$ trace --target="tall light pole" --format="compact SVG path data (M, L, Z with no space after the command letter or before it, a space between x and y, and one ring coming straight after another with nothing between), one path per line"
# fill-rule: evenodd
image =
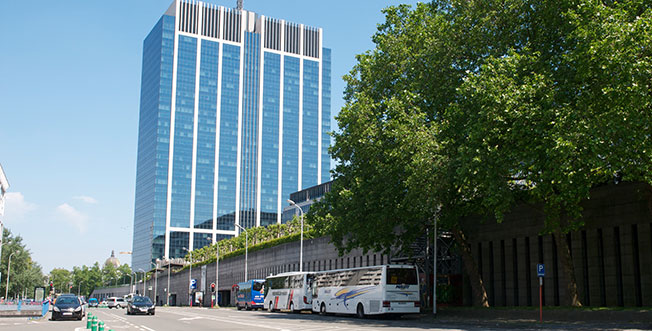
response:
M217 243L217 239L213 241L212 237L208 237L205 239L209 239L213 242L212 243L216 245L216 268L215 289L216 290L215 297L216 295L215 300L217 306L219 306L218 302L219 296L219 244Z
M153 300L156 305L157 297L157 283L158 267L159 259L156 259L156 262L149 262L155 266L154 272L155 274L155 283L153 299Z
M10 275L11 257L17 252L13 251L9 256L8 263L7 278L6 291L5 296L5 300L9 299L8 298L9 280Z
M293 201L289 199L286 201L290 203L290 205L294 206L300 210L301 231L300 240L300 272L302 272L303 264L303 224L304 226L303 217L304 213L301 207L297 205L294 201Z
M130 278L130 287L129 289L132 294L133 292L133 275L132 277L133 271L128 274Z
M78 296L81 296L80 292L82 281L80 281L78 285Z
M170 273L171 259L167 259L166 257L166 261L168 262L168 275L167 279L166 298L166 305L169 306L169 301L170 295L169 290L170 292Z
M187 251L190 256L189 258L190 260L189 279L189 283L188 292L189 297L190 307L192 307L192 290L191 286L192 282L192 253L188 248L184 247L181 248L186 251Z
M247 230L238 224L233 223L236 225L234 226L236 226L245 232L246 239L245 250L245 283L248 279L248 273L247 275L248 269L248 235Z
M143 279L142 277L143 285L143 291L142 295L144 296L145 294L146 276L146 271L141 268L138 268L140 269L138 270L143 272Z

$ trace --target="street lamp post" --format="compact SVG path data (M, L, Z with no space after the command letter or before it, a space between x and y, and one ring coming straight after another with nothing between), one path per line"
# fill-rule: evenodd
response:
M153 300L156 305L157 297L157 283L158 267L159 259L156 259L156 262L149 262L155 266L154 272L155 274L155 283L153 299Z
M215 296L215 300L216 306L220 307L219 306L219 301L218 303L219 295L219 244L217 244L217 238L214 242L211 237L207 237L207 239L210 239L216 246L216 268L215 289L216 291Z
M190 256L190 260L189 277L189 284L188 291L189 297L190 307L192 307L192 290L191 286L192 282L192 253L188 248L184 247L181 248L186 251L187 251Z
M236 225L236 226L245 232L246 239L245 250L245 283L248 279L248 273L247 275L248 269L248 231L238 224L233 223Z
M8 298L9 280L10 275L11 257L17 252L13 251L9 256L8 263L7 278L6 291L5 296L5 300L9 299Z
M143 285L143 291L142 295L145 296L145 292L146 278L145 279L146 275L146 271L141 268L138 268L140 269L138 270L143 272L143 279L142 277Z
M129 289L132 294L133 292L133 275L132 277L133 272L131 272L127 275L130 277L130 287Z
M300 210L301 231L300 240L300 272L302 272L303 266L303 224L304 226L303 217L304 213L301 207L298 205L292 200L288 199L287 201L293 206L294 206Z
M78 296L81 296L81 292L80 292L82 281L80 281L78 285Z
M170 273L171 259L166 259L166 260L168 263L168 275L167 280L166 297L166 305L169 306L170 290Z

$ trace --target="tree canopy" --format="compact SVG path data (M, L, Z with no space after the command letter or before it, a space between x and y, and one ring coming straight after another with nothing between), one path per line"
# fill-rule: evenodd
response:
M346 77L345 105L337 117L340 132L334 133L335 142L330 152L337 162L332 190L309 218L344 251L358 247L377 250L405 247L424 232L436 215L445 226L456 227L460 218L469 215L483 215L501 222L504 213L519 202L534 202L543 204L547 222L541 226L544 231L562 233L579 227L580 203L594 186L617 180L652 182L652 114L650 90L652 79L652 9L642 1L561 0L557 1L513 0L436 0L413 7L405 5L384 9L385 19L372 39L376 48L357 56L357 64Z

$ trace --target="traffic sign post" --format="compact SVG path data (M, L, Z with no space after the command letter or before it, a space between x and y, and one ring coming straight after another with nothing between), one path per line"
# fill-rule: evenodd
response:
M192 289L196 289L197 287L197 280L195 279L191 279L190 288Z
M544 264L537 264L537 275L539 279L539 294L540 314L540 322L542 322L542 292L543 278L545 275L545 268Z

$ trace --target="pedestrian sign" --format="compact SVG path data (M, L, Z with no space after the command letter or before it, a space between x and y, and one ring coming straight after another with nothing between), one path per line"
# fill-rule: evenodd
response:
M540 277L544 277L545 273L545 269L544 264L537 264L537 276Z

